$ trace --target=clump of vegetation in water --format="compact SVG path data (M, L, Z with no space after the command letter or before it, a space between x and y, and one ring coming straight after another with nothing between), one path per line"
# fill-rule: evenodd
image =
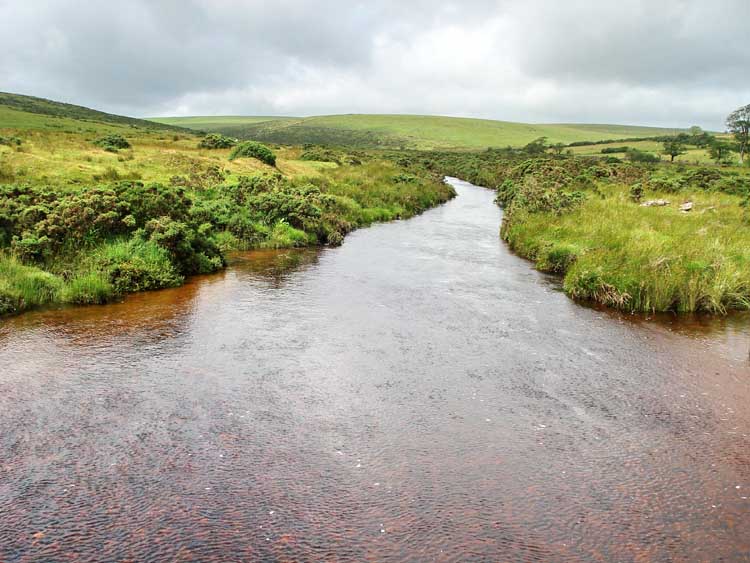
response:
M217 133L212 133L203 137L199 143L197 148L206 149L225 149L234 147L237 143L237 140L227 136Z
M229 156L229 161L241 158L254 158L270 166L276 166L276 156L272 150L265 145L254 141L245 141L245 142L238 144L232 151Z
M131 143L121 135L117 134L109 134L94 141L94 144L109 152L117 152L118 150L131 148Z

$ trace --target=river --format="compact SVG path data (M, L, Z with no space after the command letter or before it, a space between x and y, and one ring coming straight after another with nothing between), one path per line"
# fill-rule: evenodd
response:
M719 319L641 318L574 304L560 291L558 282L509 252L497 235L501 216L490 191L451 178L459 197L414 219L378 225L352 233L341 248L242 253L222 274L194 278L181 288L135 295L113 305L40 311L0 322L0 562L340 561L750 561L750 319L742 315Z

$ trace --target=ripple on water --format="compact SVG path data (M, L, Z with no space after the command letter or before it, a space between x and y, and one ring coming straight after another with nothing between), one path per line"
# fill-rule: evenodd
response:
M577 306L555 289L556 282L507 252L497 235L500 217L490 192L456 181L459 198L417 218L357 231L339 249L260 252L238 255L227 273L193 279L185 287L134 296L114 305L32 313L0 324L0 512L0 562L345 561L643 561L750 560L750 461L748 452L747 317L648 320Z

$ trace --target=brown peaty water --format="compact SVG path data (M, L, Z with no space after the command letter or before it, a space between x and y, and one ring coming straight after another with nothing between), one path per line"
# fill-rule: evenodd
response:
M719 319L643 319L585 308L566 299L554 281L508 251L497 236L501 216L490 191L451 179L459 194L455 200L411 220L376 226L353 233L338 249L246 253L222 274L194 279L182 288L132 296L118 304L32 313L0 323L0 563L51 562L466 561L750 561L750 321L746 315Z

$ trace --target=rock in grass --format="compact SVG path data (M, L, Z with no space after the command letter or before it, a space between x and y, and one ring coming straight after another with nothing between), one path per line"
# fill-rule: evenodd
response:
M682 204L679 208L681 212L686 213L692 210L693 208L693 202L687 202Z
M660 199L656 199L658 200L649 200L641 204L642 207L666 206L670 204L670 202L666 200Z

